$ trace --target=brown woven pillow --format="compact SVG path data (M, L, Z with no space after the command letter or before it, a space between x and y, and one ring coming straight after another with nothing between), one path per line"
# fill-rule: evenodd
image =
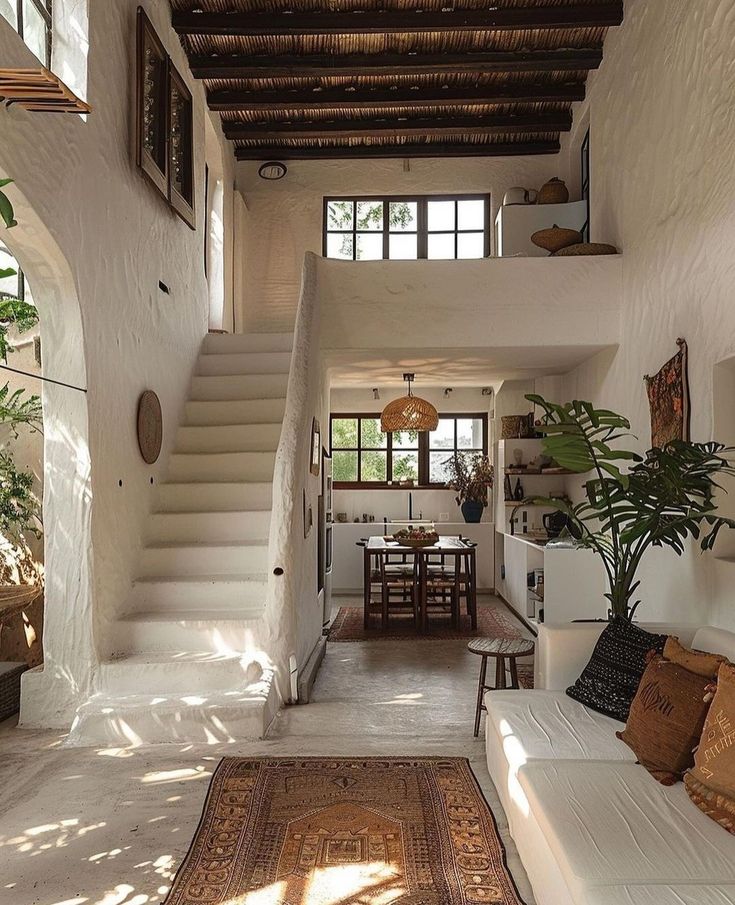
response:
M685 777L685 785L690 798L702 811L735 835L735 665L724 664L719 668L717 689L706 719L692 769Z
M670 785L676 782L693 763L693 751L699 739L709 705L705 698L711 681L657 655L652 654L632 703L626 729L615 734L633 750L639 762L662 784Z
M724 662L728 662L726 657L722 655L690 649L682 645L677 637L669 636L666 641L663 652L664 659L671 661L698 675L712 679L716 679L720 665Z

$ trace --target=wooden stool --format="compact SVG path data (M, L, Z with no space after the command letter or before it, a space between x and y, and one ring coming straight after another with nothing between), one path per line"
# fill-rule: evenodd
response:
M490 690L511 688L515 690L519 688L517 668L517 658L533 655L535 647L534 642L526 639L480 638L469 642L468 647L469 651L482 657L479 680L474 730L474 737L478 736L482 711L487 711L483 702L484 692ZM495 686L486 686L487 657L492 657L496 659L496 675ZM510 687L506 682L506 660L509 661L511 680Z

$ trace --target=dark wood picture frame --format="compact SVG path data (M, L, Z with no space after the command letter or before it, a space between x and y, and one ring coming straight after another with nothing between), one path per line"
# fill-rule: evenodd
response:
M192 229L196 229L193 130L193 98L184 80L173 64L144 10L138 6L137 15L136 89L136 164L178 215ZM147 105L152 107L151 115L147 116Z
M319 421L314 417L312 421L310 456L310 471L312 475L319 476L320 472L321 458L321 433Z

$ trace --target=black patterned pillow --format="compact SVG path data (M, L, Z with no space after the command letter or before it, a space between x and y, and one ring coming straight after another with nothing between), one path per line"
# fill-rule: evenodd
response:
M604 630L599 638L588 663L575 683L567 689L566 694L592 709L623 722L627 721L631 705L646 667L646 655L652 650L662 653L667 636L649 633L618 615Z

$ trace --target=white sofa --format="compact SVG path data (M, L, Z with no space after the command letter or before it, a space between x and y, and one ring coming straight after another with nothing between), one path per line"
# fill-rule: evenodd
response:
M735 838L696 808L687 796L682 782L665 788L637 764L631 750L614 736L623 724L588 709L563 693L580 674L604 625L599 623L541 625L537 642L534 690L489 691L486 695L486 750L488 767L506 812L510 828L539 905L735 905ZM676 634L684 644L735 658L735 633L707 627L649 624L647 630Z

